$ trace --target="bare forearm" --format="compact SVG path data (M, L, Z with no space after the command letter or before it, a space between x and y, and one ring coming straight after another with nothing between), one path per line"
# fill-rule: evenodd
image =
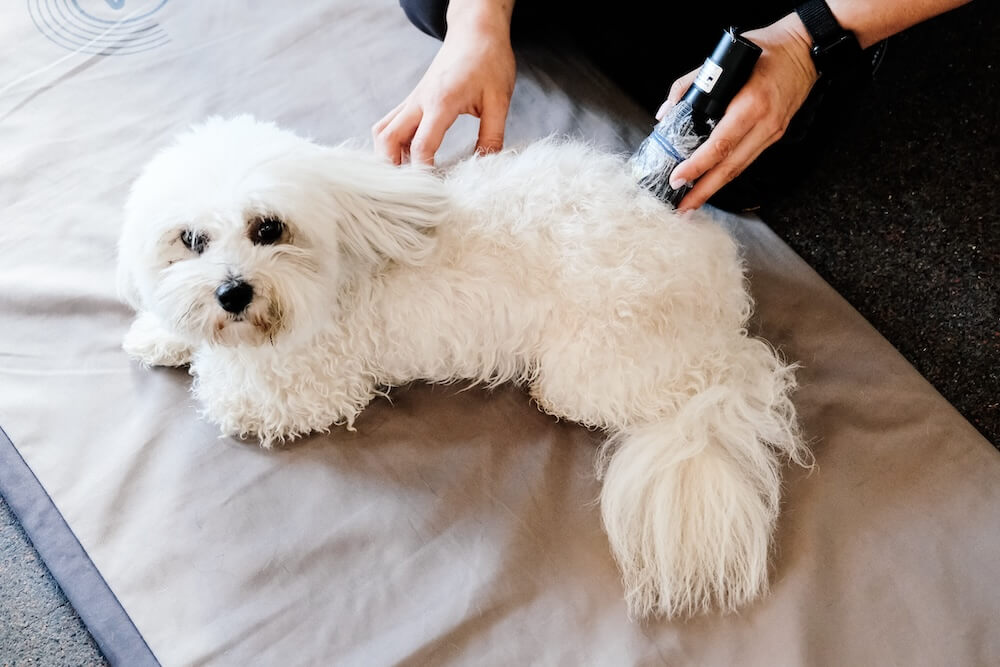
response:
M499 32L509 34L514 0L451 0L447 12L447 20L449 27L455 27L462 30L481 30L495 33Z
M832 12L842 26L855 34L864 49L881 40L940 14L965 4L971 0L827 0Z

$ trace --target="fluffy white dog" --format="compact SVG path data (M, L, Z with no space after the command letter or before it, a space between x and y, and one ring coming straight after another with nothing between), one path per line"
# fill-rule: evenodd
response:
M598 454L603 519L634 615L675 615L742 606L767 590L769 548L779 506L781 458L807 462L789 395L794 373L767 344L746 334L751 308L737 247L726 231L699 213L681 217L636 185L621 159L577 143L546 140L518 150L464 160L443 171L391 166L366 152L318 146L272 125L241 117L210 121L184 135L150 162L132 189L120 244L119 282L122 295L139 313L123 344L128 353L148 365L191 365L194 392L209 417L228 434L259 437L264 446L353 421L375 395L418 379L441 383L464 379L491 385L514 380L548 413L607 431L609 438Z

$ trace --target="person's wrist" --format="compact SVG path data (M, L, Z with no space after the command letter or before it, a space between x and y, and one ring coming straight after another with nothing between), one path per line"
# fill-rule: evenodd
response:
M780 30L786 37L784 41L785 47L795 58L807 73L813 78L818 78L818 73L812 57L812 48L813 44L811 36L797 13L793 12L784 17L774 24L775 28Z
M509 38L512 12L514 2L450 2L446 17L450 33L453 29L464 34L472 34L484 38Z
M872 12L868 3L860 3L855 0L826 0L831 12L841 27L853 33L862 49L866 49L880 41L905 28L905 25L895 25L891 22L885 23L878 20L873 21L871 17L879 15Z

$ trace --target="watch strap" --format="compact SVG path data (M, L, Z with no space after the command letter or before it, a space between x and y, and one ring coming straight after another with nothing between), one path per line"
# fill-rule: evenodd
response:
M796 7L796 11L813 40L814 44L821 48L837 40L844 31L830 9L825 0L808 0Z
M818 72L821 74L852 69L860 64L864 58L861 48L854 34L841 26L833 14L825 0L806 0L795 9L813 41L811 55Z

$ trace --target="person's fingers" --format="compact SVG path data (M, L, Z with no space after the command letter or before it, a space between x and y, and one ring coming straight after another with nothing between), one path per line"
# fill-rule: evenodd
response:
M688 158L674 168L669 178L670 185L675 188L688 183L695 184L681 202L679 208L688 209L700 207L725 184L733 180L768 147L783 135L791 119L806 99L818 75L808 55L808 37L802 35L801 22L792 14L768 27L746 33L746 37L759 45L763 51L748 82L729 105L723 117L706 141ZM671 100L678 99L686 82L682 76L671 91Z
M698 70L696 69L686 74L675 81L672 85L666 99L657 112L655 117L658 121L662 119L669 110L679 102L695 80Z
M686 159L674 168L669 180L671 187L677 188L684 184L693 182L718 164L730 158L736 148L752 130L758 127L762 118L767 113L767 109L757 101L756 97L745 96L742 100L738 98L730 106L719 123L710 134L709 138Z
M426 110L410 143L410 151L411 161L430 165L434 164L434 155L442 143L444 135L457 117L454 113L444 113L440 107L433 110Z
M505 126L509 105L509 100L495 100L485 105L480 116L480 124L475 153L482 154L497 152L502 149L504 140Z
M705 173L679 203L678 209L684 211L698 208L707 202L717 191L740 175L760 154L783 134L783 127L773 127L771 123L765 121L755 125L751 131L744 137L728 157L717 164Z
M422 116L422 109L414 105L401 110L375 137L376 151L386 157L395 164L401 164L405 153L420 123Z
M372 126L371 131L374 140L407 104L405 100L386 114Z

